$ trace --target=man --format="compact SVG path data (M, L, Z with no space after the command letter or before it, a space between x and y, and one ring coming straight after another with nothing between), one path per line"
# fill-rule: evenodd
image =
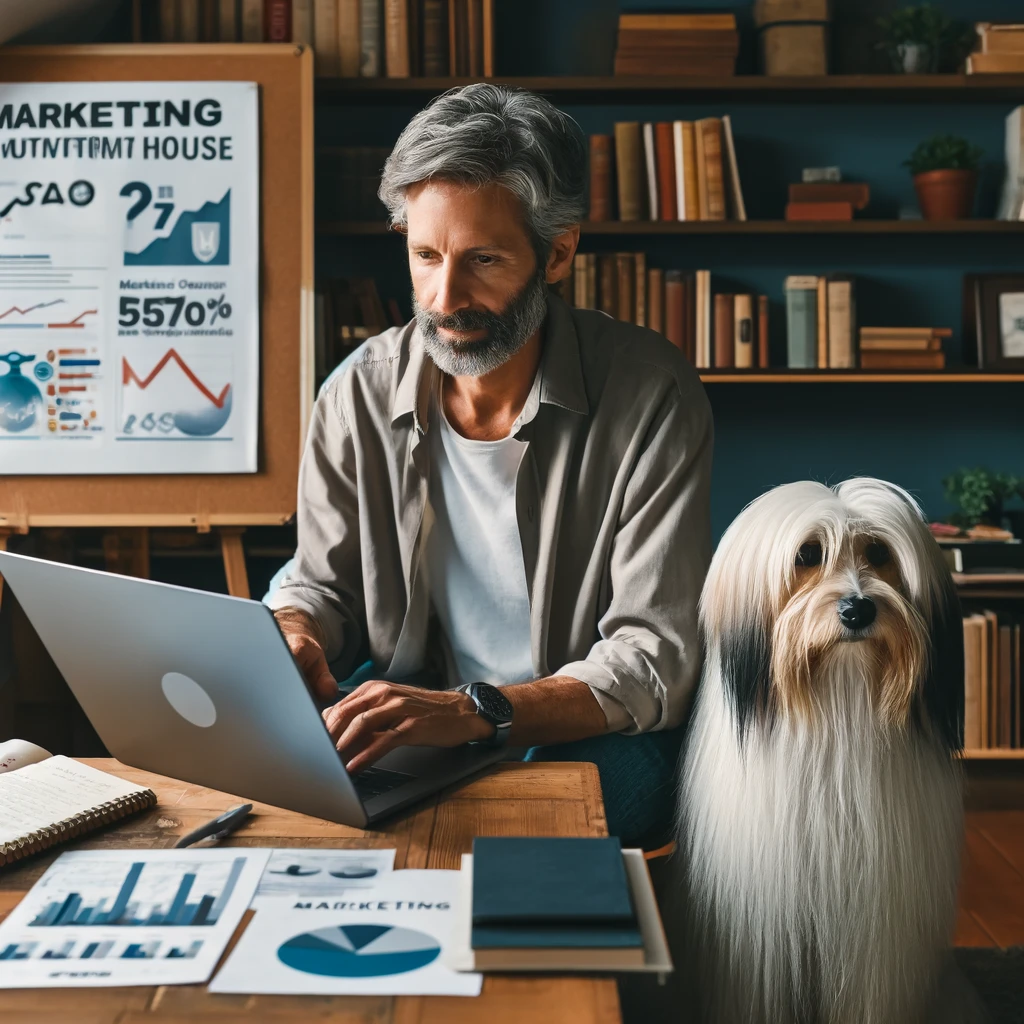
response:
M328 661L344 674L369 657L373 676L323 714L350 772L359 772L399 744L504 743L529 748L528 759L594 760L600 769L610 829L633 842L650 837L668 822L680 724L700 668L696 604L710 555L709 501L713 424L696 372L663 337L590 310L572 310L548 290L570 272L585 208L586 143L576 123L539 96L480 83L439 97L407 125L385 166L380 195L407 241L416 320L365 342L323 390L315 406L300 473L297 551L293 566L270 602L282 631L315 692L325 701L339 694ZM434 688L408 684L434 671Z

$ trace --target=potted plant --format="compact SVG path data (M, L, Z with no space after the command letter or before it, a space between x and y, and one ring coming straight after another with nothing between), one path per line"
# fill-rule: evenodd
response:
M902 8L876 21L884 36L878 47L887 53L894 71L904 73L934 73L942 69L942 64L957 66L971 49L975 38L975 30L965 23L951 20L946 14L927 4Z
M963 139L950 135L937 135L918 145L904 165L910 168L923 216L928 220L954 220L969 217L973 206L977 180L977 169L983 151Z
M942 482L947 500L958 506L958 511L949 518L957 525L968 528L981 524L998 527L1002 527L1004 517L1012 516L1013 510L1007 511L1003 506L1016 496L1024 496L1024 479L1008 474L994 473L983 467L964 469L944 478Z

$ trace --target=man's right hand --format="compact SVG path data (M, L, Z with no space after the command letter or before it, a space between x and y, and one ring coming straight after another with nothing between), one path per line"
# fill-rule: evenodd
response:
M319 625L306 611L287 607L273 611L279 628L311 689L318 698L325 701L338 699L338 686L328 667L324 651L324 640Z

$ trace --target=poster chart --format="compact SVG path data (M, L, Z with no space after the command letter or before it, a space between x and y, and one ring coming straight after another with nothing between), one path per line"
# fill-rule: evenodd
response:
M0 926L0 988L119 986L197 983L206 982L250 902L269 856L269 850L225 848L221 849L140 851L134 850L68 852L60 856Z
M258 86L247 82L84 82L0 84L0 474L230 473L256 471L259 364L259 183Z
M392 849L279 848L272 851L256 891L252 906L257 909L265 898L273 899L283 896L333 900L350 889L372 888L393 869L396 850Z
M331 899L261 898L255 914L232 953L209 985L210 992L235 993L359 995L436 995L477 996L482 988L481 974L455 972L444 963L457 912L459 872L439 870L399 870L385 875L371 888L345 893Z

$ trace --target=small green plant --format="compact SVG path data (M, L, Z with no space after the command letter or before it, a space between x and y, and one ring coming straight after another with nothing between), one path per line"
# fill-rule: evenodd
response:
M914 176L927 171L946 169L957 169L976 170L983 154L980 148L971 144L967 140L951 135L937 135L920 143L904 163Z
M902 8L887 16L878 18L876 23L882 34L882 39L876 47L889 53L895 70L911 70L903 66L901 49L911 45L927 49L927 67L914 69L932 72L956 69L973 47L976 36L974 28L966 22L952 20L943 12L926 3Z
M1024 479L1010 474L994 473L982 466L971 469L962 469L944 478L942 482L947 500L958 506L958 512L949 518L957 525L968 528L982 523L1000 527L1003 516L1005 503L1016 496L1024 496Z

